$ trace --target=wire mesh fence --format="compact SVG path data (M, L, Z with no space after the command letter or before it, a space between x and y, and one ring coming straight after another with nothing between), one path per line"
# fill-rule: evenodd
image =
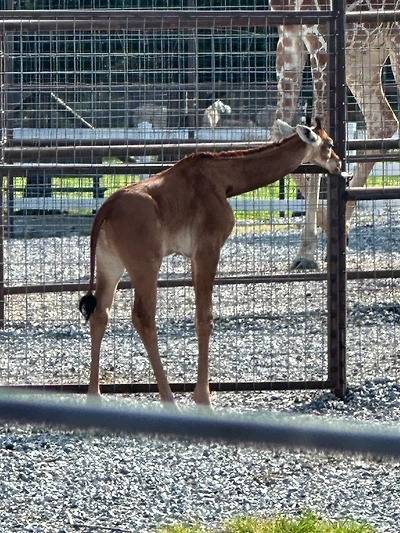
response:
M8 384L87 383L89 337L76 311L78 295L70 289L83 287L88 279L89 230L93 213L115 189L142 178L194 150L250 146L270 138L278 96L276 68L277 29L267 20L259 2L239 6L254 10L255 19L231 14L221 22L216 13L195 22L182 18L172 24L167 16L152 10L148 16L114 19L108 14L100 25L95 13L74 12L54 19L50 32L45 17L26 26L15 18L13 28L3 32L4 120L4 221L4 321L0 381ZM306 203L292 177L285 182L231 200L237 222L231 238L224 247L217 278L237 280L246 276L248 283L217 284L214 293L216 325L212 346L211 378L214 383L250 383L270 382L281 388L310 383L322 387L328 384L327 284L325 270L326 243L323 235L318 239L314 258L322 271L316 276L287 277L298 250ZM194 381L197 347L194 326L194 295L189 283L190 271L187 260L173 255L162 265L157 318L161 349L171 381L186 384ZM152 383L153 379L143 348L130 322L131 291L119 290L103 348L102 383ZM376 219L376 205L363 211L359 205L350 239L350 269L372 271L385 269L389 262L397 270L396 251L391 244L370 254L358 251ZM379 362L365 364L361 338L372 331L362 330L358 319L354 364L350 365L350 379L358 379L360 364L365 376L378 372ZM313 90L310 63L305 68L293 119L297 121L312 107ZM348 148L359 148L349 141L370 138L353 100L349 100ZM397 185L398 161L388 161L375 167L374 185ZM84 8L107 8L106 3L92 3L50 5L46 2L14 3L11 9ZM391 208L372 231L386 232L390 243L396 228L396 208ZM394 110L398 114L398 97L388 63L384 72L384 86ZM396 302L397 281L382 281L382 294L375 301ZM332 31L327 29L329 75L334 54ZM377 281L354 282L356 298ZM397 377L393 342L388 344L388 363ZM194 9L186 3L170 2L164 8ZM218 3L221 11L240 8L234 2ZM327 27L328 18L319 13L315 17ZM159 8L155 1L134 7ZM217 6L197 3L198 10ZM328 106L333 114L335 103L331 97ZM372 56L379 40L370 44ZM308 26L297 25L305 35ZM307 198L308 179L302 193ZM390 325L391 332L397 334L395 323Z
M398 381L399 373L397 341L399 334L399 281L389 272L398 270L399 260L396 244L399 231L398 224L399 218L398 201L377 200L366 202L358 202L355 214L347 252L347 264L349 269L360 271L369 269L375 271L382 269L387 270L387 278L379 280L360 280L348 282L348 358L350 374L361 381L373 376L383 378L389 376Z

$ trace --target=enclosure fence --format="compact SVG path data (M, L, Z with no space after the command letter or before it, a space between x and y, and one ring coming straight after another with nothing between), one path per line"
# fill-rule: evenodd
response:
M344 2L335 0L332 10L299 12L261 10L253 11L137 10L55 11L51 10L3 11L0 19L1 49L2 162L0 259L0 323L7 334L7 298L24 298L28 318L30 296L41 296L44 308L47 295L55 295L54 306L66 295L86 290L87 282L81 270L58 281L45 271L45 282L30 279L30 262L25 263L26 277L22 284L9 275L5 251L11 240L21 236L18 220L30 214L44 216L62 213L66 195L74 195L70 204L90 214L103 202L106 190L101 185L101 176L149 175L169 167L172 162L193 151L238 149L261 145L267 134L271 122L262 122L261 113L271 113L276 87L269 62L273 54L272 29L279 25L296 24L305 25L324 24L328 29L330 131L335 141L335 150L346 163L398 162L399 141L395 139L346 139L347 127L345 53L345 23L391 23L399 21L399 12L356 12L345 14ZM255 364L251 380L237 374L234 379L216 379L211 384L212 390L329 389L342 396L346 389L346 288L350 280L396 279L400 277L399 268L346 269L346 202L400 199L400 187L360 189L347 188L343 176L328 176L328 230L327 272L289 273L271 270L268 274L258 265L251 274L234 268L235 250L216 281L216 286L232 290L232 299L244 298L238 288L262 286L272 293L277 286L325 282L327 295L326 339L328 355L315 377L295 379L290 373L279 379L259 379ZM81 392L86 390L85 379L79 375L79 384L65 369L50 383L47 373L40 382L31 382L28 339L22 359L26 366L24 383L20 382L9 358L2 365L6 385ZM205 126L203 110L209 102L225 98L228 93L241 111L221 129ZM113 381L102 385L104 392L142 392L157 390L152 382L121 382L115 374L116 361L109 360ZM191 285L186 270L170 267L158 283L163 290L182 289ZM281 189L273 211L295 211L301 200L284 196ZM235 210L242 213L266 204L265 199L235 199ZM184 376L184 381L174 380L172 388L177 391L192 391L195 384ZM37 364L51 368L52 362L37 353ZM305 165L295 173L316 173L322 170ZM25 320L25 335L34 330L35 319ZM51 179L61 180L55 195L51 188ZM3 337L12 354L14 337ZM238 234L235 238L240 246L248 238ZM129 289L130 283L122 280L118 289ZM114 91L118 96L114 104L110 98ZM60 352L66 342L61 336ZM79 186L70 177L79 177ZM30 259L30 244L25 256ZM246 265L255 261L246 257ZM157 64L162 77L157 77Z

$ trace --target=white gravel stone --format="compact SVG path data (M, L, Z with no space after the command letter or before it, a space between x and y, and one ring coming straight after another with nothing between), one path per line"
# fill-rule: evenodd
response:
M328 517L367 520L383 533L400 532L400 463L368 457L352 457L277 450L263 450L216 444L129 437L36 427L0 426L0 532L24 531L43 532L101 531L105 526L113 531L153 532L162 524L180 522L218 524L227 518L241 514L272 515L279 513L294 515L307 508ZM211 349L211 375L213 380L272 380L325 379L327 366L326 309L326 284L310 283L217 287L214 294L216 320ZM317 415L328 423L335 419L377 421L386 424L400 421L399 336L400 310L399 285L396 280L371 280L348 283L348 374L351 388L344 402L334 398L329 392L280 392L219 393L213 395L215 410L243 413L288 413L294 416ZM77 294L13 296L7 300L8 325L0 334L0 378L3 383L87 383L89 345L88 330L76 312ZM11 240L7 245L6 272L8 284L87 280L88 271L88 237ZM159 290L159 329L161 350L171 381L194 380L197 349L194 324L194 300L191 288ZM222 250L220 275L286 273L297 249L298 235L291 220L287 220L289 231L236 234ZM130 291L119 291L112 324L104 339L102 362L102 381L153 381L144 351L129 322ZM360 218L350 237L348 256L349 269L399 268L400 236L398 220L389 211L374 218L374 228L369 227L371 217ZM153 405L159 401L155 394L104 398L105 403L128 405ZM162 276L180 276L188 274L187 262L174 256L163 268ZM185 406L192 405L190 395L178 395L178 401ZM324 269L324 239L320 239L319 262Z
M247 448L210 443L177 442L167 439L137 438L58 430L49 428L2 426L0 430L0 476L3 496L0 500L1 531L28 530L49 532L72 531L77 527L89 526L101 532L101 527L110 527L117 531L154 531L162 524L178 522L217 524L227 518L241 514L270 515L281 513L296 515L304 509L311 509L326 517L365 520L377 527L378 531L395 533L400 523L399 496L400 463L368 457L351 457L319 453ZM330 423L333 419L387 422L400 422L399 387L394 381L371 380L351 389L344 403L337 400L328 392L240 393L214 393L215 410L223 412L284 413L299 416L314 414ZM158 401L156 394L118 397L104 397L105 404L134 405L155 405ZM183 405L190 405L190 397L181 394L177 400Z

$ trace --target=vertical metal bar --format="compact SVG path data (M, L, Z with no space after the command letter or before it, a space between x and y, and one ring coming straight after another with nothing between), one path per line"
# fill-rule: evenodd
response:
M284 178L279 180L279 200L285 200L285 180ZM280 211L279 213L279 217L283 218L286 214L285 211Z
M328 289L328 379L331 384L331 389L337 396L341 397L345 395L347 386L346 379L346 242L345 221L346 203L345 199L346 191L346 179L341 175L329 175L328 180L328 263L327 267Z
M329 67L330 89L329 93L330 127L335 143L335 150L342 160L343 164L342 170L345 170L346 144L346 98L347 94L346 83L346 68L345 64L346 42L345 28L346 26L346 4L345 0L333 0L333 10L336 15L334 21L333 25L330 25L328 49L329 57Z
M10 120L10 104L15 104L18 100L18 94L14 91L10 91L10 85L14 83L15 75L15 71L14 67L15 59L14 53L15 49L15 42L14 44L15 33L3 31L3 41L2 45L3 57L3 108L6 137L6 140L10 138L10 122L16 122ZM6 0L6 9L13 10L13 0Z
M4 31L0 43L0 133L1 131L0 142L1 151L0 158L0 162L5 162L5 157L4 148L6 147L8 135L8 122L9 118L7 112L7 92L8 88L6 82L9 81L6 76L9 76L10 59L7 56L7 42L8 36ZM4 213L4 203L3 199L4 193L4 180L5 176L1 172L0 177L0 329L4 329L5 321L5 291L4 268L4 224L5 220ZM11 1L7 1L7 7L10 7Z
M187 80L188 84L195 87L188 92L189 96L188 100L189 106L188 122L189 132L189 138L194 140L196 130L198 129L199 123L199 89L198 66L198 34L197 23L193 30L195 36L190 30L183 32L184 38L188 38L188 73ZM187 0L188 7L196 7L196 0Z
M100 183L101 175L98 174L94 174L92 180L92 194L96 207L98 204L98 199L100 198L104 198L104 193L105 192L100 189ZM97 209L93 209L91 214L96 214Z
M3 33L3 39L0 38L0 163L5 161L4 149L6 142L5 104L4 83L5 62L4 60L5 38ZM4 241L3 194L3 175L0 173L0 329L4 328L5 310L4 277Z
M346 379L346 232L345 223L346 201L345 196L346 182L344 177L340 175L328 176L328 262L327 266L328 282L328 378L331 384L332 391L339 397L344 397L347 386ZM345 33L345 16L346 6L344 0L333 0L333 10L336 15L334 22L330 27L328 48L330 89L329 93L330 127L335 143L335 150L343 161L343 171L345 167L346 145L346 108Z
M6 108L5 85L5 35L3 32L3 37L0 41L0 150L0 162L4 162L5 158L4 149L6 145L7 139ZM0 329L4 329L5 315L5 301L4 278L4 237L3 194L4 178L3 174L0 174Z
M7 216L6 220L7 228L7 234L9 238L13 237L15 233L15 216L14 209L15 201L14 203L15 197L14 183L15 177L10 173L8 173L7 182Z
M5 34L3 33L0 37L0 160L2 163L5 159L4 150L7 139L6 120L5 113L6 113L5 80Z
M4 228L3 205L3 184L4 178L3 174L0 174L0 329L4 329L5 321L5 293L4 286L5 288L4 275Z

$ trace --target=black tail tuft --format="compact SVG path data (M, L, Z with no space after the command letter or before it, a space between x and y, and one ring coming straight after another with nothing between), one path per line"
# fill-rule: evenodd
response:
M86 320L87 322L94 311L96 307L97 302L96 298L92 293L88 293L80 299L79 306L79 310Z

